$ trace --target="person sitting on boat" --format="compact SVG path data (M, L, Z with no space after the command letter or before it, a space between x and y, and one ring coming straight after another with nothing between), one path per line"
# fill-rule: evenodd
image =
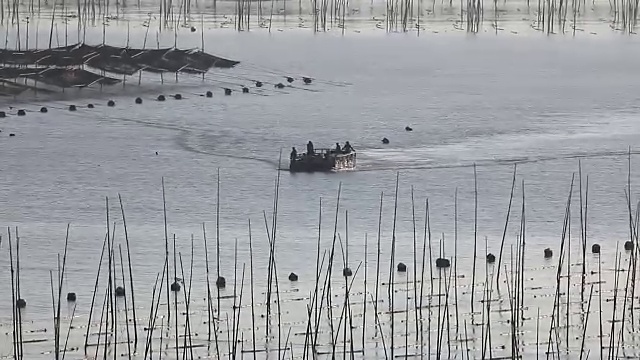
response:
M295 161L297 158L297 151L295 147L292 147L292 150L290 155L290 159L291 161Z
M314 146L312 142L310 140L307 145L307 155L310 156L314 154Z
M347 154L355 150L353 148L348 141L346 141L344 146L342 150L343 153Z
M339 143L336 143L336 146L334 152L338 154L342 153L342 149Z

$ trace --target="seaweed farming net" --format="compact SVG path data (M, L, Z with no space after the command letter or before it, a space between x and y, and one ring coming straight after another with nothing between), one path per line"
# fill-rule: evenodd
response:
M240 62L212 55L197 49L183 50L174 48L156 49L145 49L125 48L105 45L93 46L80 43L74 45L41 50L0 50L0 60L5 66L0 69L0 78L25 78L36 79L45 83L61 87L88 86L97 83L106 85L117 84L119 80L106 76L97 75L88 70L68 68L84 65L102 71L122 75L132 75L139 71L147 71L157 73L177 73L204 74L212 68L232 68Z

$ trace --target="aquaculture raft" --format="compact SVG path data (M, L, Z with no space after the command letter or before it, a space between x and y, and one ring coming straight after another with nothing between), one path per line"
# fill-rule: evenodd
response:
M332 149L315 149L314 154L309 154L305 153L290 159L290 163L289 170L292 172L329 172L334 171L355 169L356 163L356 152L352 151L348 153L340 153L336 152Z
M60 87L86 87L97 83L103 85L118 84L121 80L103 74L106 72L119 75L130 76L139 71L146 71L156 73L177 73L204 74L212 68L232 68L240 62L212 55L198 49L183 50L174 48L156 49L144 49L126 48L103 45L93 46L81 43L73 45L40 50L12 50L0 49L0 61L3 65L0 69L0 81L13 83L9 79L25 78ZM84 66L104 72L100 75L88 70Z

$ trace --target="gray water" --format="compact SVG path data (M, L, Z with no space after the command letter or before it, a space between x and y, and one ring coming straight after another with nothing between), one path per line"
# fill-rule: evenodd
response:
M165 184L169 238L174 234L187 271L191 234L195 235L194 298L204 305L202 223L206 223L211 259L215 258L216 173L220 168L220 266L232 292L234 242L238 239L239 264L248 263L248 220L252 221L257 286L264 290L268 248L262 211L270 218L279 156L286 160L291 145L302 149L309 139L321 148L349 140L358 152L358 167L355 171L327 174L280 174L276 256L281 287L307 295L314 284L319 201L323 202L323 249L331 245L337 191L341 183L339 232L345 240L345 214L348 210L349 263L354 270L363 258L364 237L368 234L369 279L373 278L380 194L384 192L382 235L383 279L387 280L389 251L392 235L394 188L399 175L396 260L413 267L411 188L414 194L420 245L427 197L434 243L443 238L447 256L454 250L454 196L457 190L457 243L458 271L467 274L462 282L469 283L473 245L474 187L473 163L477 164L479 267L484 268L484 237L490 252L498 253L507 211L512 173L517 162L516 192L505 247L506 262L519 230L523 180L526 188L527 265L547 295L555 289L555 263L542 262L543 248L559 249L564 211L572 179L582 161L583 185L589 176L588 244L601 243L608 270L614 268L615 247L629 238L627 200L627 150L639 147L636 60L640 54L634 37L473 36L462 34L417 36L364 33L346 37L295 31L237 33L221 31L206 33L207 52L242 61L236 69L212 71L205 80L181 74L176 85L174 76L146 76L139 87L135 78L124 88L71 90L55 102L42 95L32 99L1 99L3 110L15 115L14 106L31 110L26 117L10 116L0 121L0 220L0 225L19 228L22 296L29 302L24 317L36 328L50 328L47 337L52 338L49 271L57 268L56 254L63 252L66 227L70 223L68 264L64 291L78 292L78 314L85 324L106 225L105 197L109 198L111 221L116 221L117 241L125 246L117 194L123 196L138 298L146 309L155 277L163 269L164 253L162 178ZM1 291L0 313L8 333L1 355L10 355L11 292ZM251 79L268 82L262 93L222 95L221 86L251 85ZM10 290L8 252L2 251L0 284ZM580 225L576 199L572 227L576 263ZM200 33L181 35L179 47L200 46ZM25 346L28 358L36 358L53 343ZM277 92L271 84L284 81L284 76L296 76L293 87ZM180 92L186 99L155 102L157 94ZM80 108L75 114L64 110L68 104L97 103L96 109ZM637 158L631 157L632 204L635 200ZM135 29L131 46L141 46L144 29ZM300 275L300 285L287 283L286 275L292 271ZM305 318L303 305L289 315L292 321ZM116 43L126 36L126 29L110 34ZM159 40L171 47L174 36L165 33ZM312 86L301 85L302 75L315 77ZM548 316L554 299L541 306ZM133 104L138 92L145 101L141 106ZM215 91L213 99L200 96L207 90ZM35 111L41 106L51 107L46 115ZM116 108L106 107L106 99L115 99ZM475 339L476 357L483 342ZM535 316L535 299L527 314ZM382 137L390 138L390 145L381 144ZM549 265L547 272L534 270ZM5 233L1 247L7 249ZM301 347L304 336L295 339ZM84 335L75 344L82 346Z

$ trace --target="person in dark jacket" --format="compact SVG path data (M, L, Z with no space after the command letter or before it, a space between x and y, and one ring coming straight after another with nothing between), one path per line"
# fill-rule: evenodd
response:
M338 144L340 143L336 143L336 146L334 151L336 151L334 152L338 154L342 153L342 149L340 145Z
M342 150L344 154L345 153L349 153L355 150L353 148L348 141L346 141L344 146Z
M309 156L314 154L314 146L312 142L310 140L307 145L307 155L309 155Z
M295 147L292 147L292 150L290 155L290 159L291 161L295 161L297 158L297 151Z

